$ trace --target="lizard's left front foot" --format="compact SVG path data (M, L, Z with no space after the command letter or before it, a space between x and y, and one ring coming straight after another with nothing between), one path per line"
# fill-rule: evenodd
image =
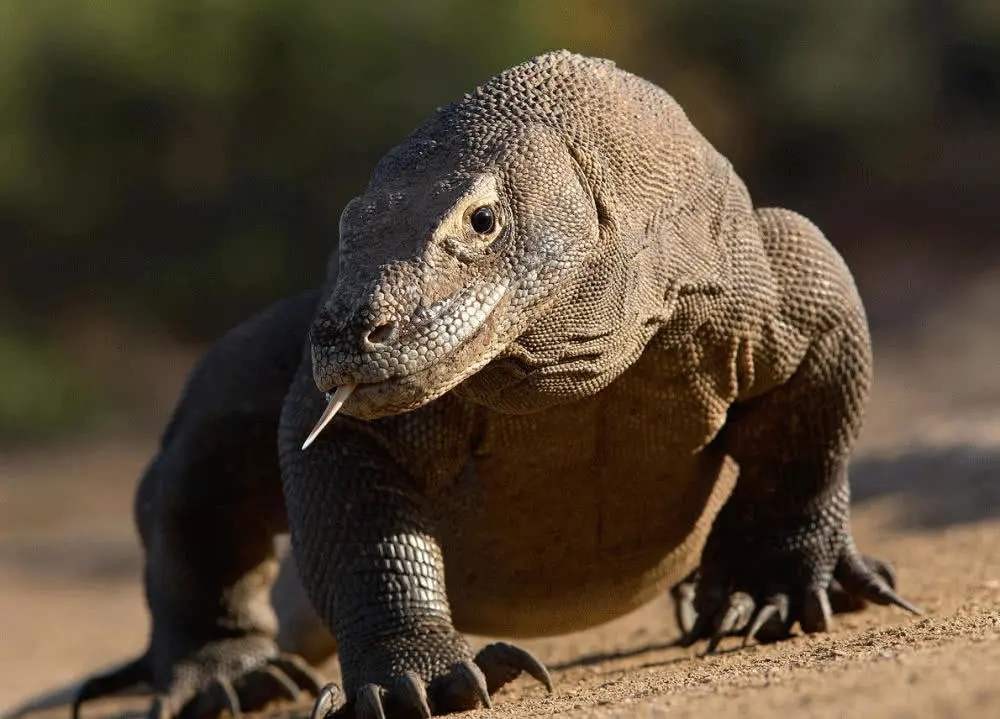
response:
M787 638L796 621L806 633L831 630L833 610L859 609L867 602L883 605L892 604L919 615L920 609L896 594L894 573L886 563L860 556L847 529L807 525L806 530L770 534L764 539L755 539L753 528L727 528L724 521L713 528L698 573L673 590L678 622L683 633L681 644L688 646L701 639L709 639L708 651L713 652L725 636L742 634L744 646L752 640L771 641Z
M462 659L436 674L428 682L416 671L403 671L393 676L372 677L357 690L350 701L343 703L339 688L331 683L321 692L314 706L311 719L326 719L330 717L353 717L357 719L392 719L396 717L427 717L475 708L480 705L486 708L492 708L491 695L525 671L552 691L551 680L545 666L527 651L508 643L496 642L485 647L472 659Z

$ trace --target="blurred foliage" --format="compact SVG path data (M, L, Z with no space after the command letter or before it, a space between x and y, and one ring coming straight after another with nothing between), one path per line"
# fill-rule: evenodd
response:
M930 183L947 171L971 185L993 183L997 155L972 142L959 162L950 150L960 138L994 136L1000 107L1000 4L968 0L849 2L776 0L591 2L454 0L368 2L310 0L8 0L0 5L0 308L10 329L43 345L50 328L64 316L93 311L141 324L155 317L179 337L205 339L282 294L319 282L325 257L334 246L338 209L364 185L373 162L433 110L498 71L545 50L561 47L607 57L669 89L705 134L733 160L760 200L787 200L790 193L836 198L822 188ZM5 367L26 366L26 386L45 366L29 343L3 340ZM0 417L28 410L6 392L0 396Z
M84 376L64 353L50 341L21 336L9 331L0 331L0 377L4 377L0 405L0 437L7 441L24 439L41 434L56 434L72 428L76 430L87 427L96 417L98 406Z

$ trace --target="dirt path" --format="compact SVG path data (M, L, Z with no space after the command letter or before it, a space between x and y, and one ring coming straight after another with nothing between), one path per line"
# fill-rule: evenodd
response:
M863 550L895 563L904 595L926 608L926 617L914 618L893 609L876 608L840 618L833 634L798 638L774 646L739 649L733 640L712 658L667 645L676 635L666 598L610 624L588 632L525 643L552 667L557 690L551 696L522 679L499 694L492 716L679 717L987 717L1000 717L1000 375L994 370L1000 339L993 328L995 310L973 313L974 301L957 297L968 323L958 328L947 324L956 307L944 307L913 336L881 338L876 391L864 440L853 467L855 533ZM0 471L0 712L68 684L88 671L114 663L139 651L148 625L138 583L140 561L129 517L132 487L155 443L151 436L116 442L93 440L52 451L5 457ZM102 703L87 709L90 717L111 717L126 709L141 711L148 704L141 698ZM51 707L28 712L38 719L67 716L67 707L57 691ZM309 706L274 709L274 717L300 716ZM990 305L1000 296L999 283L983 295Z

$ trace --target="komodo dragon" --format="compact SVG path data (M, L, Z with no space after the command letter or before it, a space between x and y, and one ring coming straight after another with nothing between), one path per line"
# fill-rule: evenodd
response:
M77 703L143 679L157 691L153 717L207 715L310 688L320 694L313 715L321 719L335 710L365 717L428 716L476 706L524 670L548 684L545 667L514 644L497 643L474 654L459 631L525 637L577 630L620 616L679 583L677 612L687 642L735 634L769 640L785 637L795 621L808 633L831 626L831 602L911 605L896 595L887 565L860 557L849 528L848 452L861 422L872 371L865 314L847 267L813 223L786 209L754 209L745 185L663 90L604 61L556 51L509 69L437 113L379 162L364 193L345 206L339 223L339 252L322 290L283 302L224 336L197 368L138 492L135 511L146 554L145 585L153 622L149 649L139 660L83 684ZM310 602L337 639L346 697L320 687L304 660L278 650L268 591L276 571L274 536L287 531Z

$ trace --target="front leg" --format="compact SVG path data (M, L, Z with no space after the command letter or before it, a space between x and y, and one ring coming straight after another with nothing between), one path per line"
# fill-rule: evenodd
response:
M863 315L852 311L840 323L813 341L792 377L774 389L733 407L718 442L740 465L735 491L717 518L704 552L689 618L698 617L693 627L688 627L688 641L711 636L710 650L728 633L743 633L746 640L783 638L797 620L805 632L826 631L832 626L831 595L840 602L894 604L914 612L913 606L895 594L889 569L877 561L861 558L850 531L847 465L850 446L857 432L870 379L870 357Z
M354 420L338 421L305 453L297 449L303 435L320 411L309 395L317 395L306 375L291 392L282 429L282 465L293 547L303 583L316 609L337 638L346 696L356 716L426 716L490 705L490 694L524 670L542 677L545 671L525 653L509 645L491 645L474 657L466 640L454 629L445 588L444 564L428 504L416 479L399 466L368 427ZM314 714L326 715L332 708L322 696Z

